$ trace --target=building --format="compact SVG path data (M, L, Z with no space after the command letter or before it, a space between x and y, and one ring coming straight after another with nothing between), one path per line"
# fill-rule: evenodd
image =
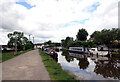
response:
M3 51L4 50L9 50L7 51L11 50L14 50L14 48L8 48L8 46L6 45L0 45L1 50Z
M44 44L42 43L36 43L38 44L34 44L34 48L37 49L42 48L43 45L44 47Z

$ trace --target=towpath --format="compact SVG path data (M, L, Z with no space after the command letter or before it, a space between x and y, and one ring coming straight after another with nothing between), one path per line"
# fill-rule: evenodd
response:
M14 58L9 60L2 63L2 80L50 80L49 74L48 73L42 61L42 59L40 55L39 54L38 50L34 50L30 51L24 54L18 56Z

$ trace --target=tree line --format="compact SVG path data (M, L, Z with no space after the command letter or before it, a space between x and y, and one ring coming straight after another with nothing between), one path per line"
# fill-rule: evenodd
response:
M44 42L44 45L49 45L51 47L57 47L61 46L61 43L55 42L53 42L50 40L46 42Z
M86 29L82 29L84 28L80 29L79 28L78 34L77 32L76 39L75 40L71 39L73 37L66 37L66 39L62 39L61 41L61 45L65 48L74 47L72 46L80 47L78 46L85 47L97 47L99 45L105 45L109 48L120 48L120 28L105 29L104 29L100 31L95 31L90 35L90 39L92 40L87 40L88 35L88 31L87 33Z

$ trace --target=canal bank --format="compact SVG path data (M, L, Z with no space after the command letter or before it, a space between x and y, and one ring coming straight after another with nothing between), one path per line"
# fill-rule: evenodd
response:
M56 62L58 62L59 61L54 61L51 57L47 55L43 52L40 50L39 51L39 52L42 58L42 60L46 68L49 73L51 81L52 80L75 80L75 78L73 76L69 75L69 73L63 70L60 64Z

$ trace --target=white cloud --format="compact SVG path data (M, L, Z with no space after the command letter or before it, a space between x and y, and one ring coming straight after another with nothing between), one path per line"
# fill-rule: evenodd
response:
M0 31L2 34L2 36L0 33L0 37L2 37L1 42L1 44L5 44L8 42L4 40L7 38L3 37L8 35L3 31L11 32L15 30L17 30L25 32L25 34L33 34L35 38L35 42L51 40L54 41L59 41L67 36L70 36L76 38L76 35L78 31L78 29L83 28L87 29L90 35L93 31L98 30L100 30L104 28L109 28L116 27L119 25L117 24L118 18L118 4L117 6L118 0L94 0L88 1L90 0L58 0L60 1L52 0L25 0L23 1L27 1L28 4L35 5L35 7L30 8L32 9L27 9L27 8L19 4L15 4L16 0L1 0L0 7L0 13L1 17L0 20L1 21L3 22L0 24L0 29L4 30L2 31ZM96 3L100 3L100 4L97 9L93 12L87 12L84 10ZM88 19L84 24L80 23L75 23L70 25L66 27L64 27L64 25L69 23L72 21L81 21L86 19ZM22 0L18 0L20 1Z

